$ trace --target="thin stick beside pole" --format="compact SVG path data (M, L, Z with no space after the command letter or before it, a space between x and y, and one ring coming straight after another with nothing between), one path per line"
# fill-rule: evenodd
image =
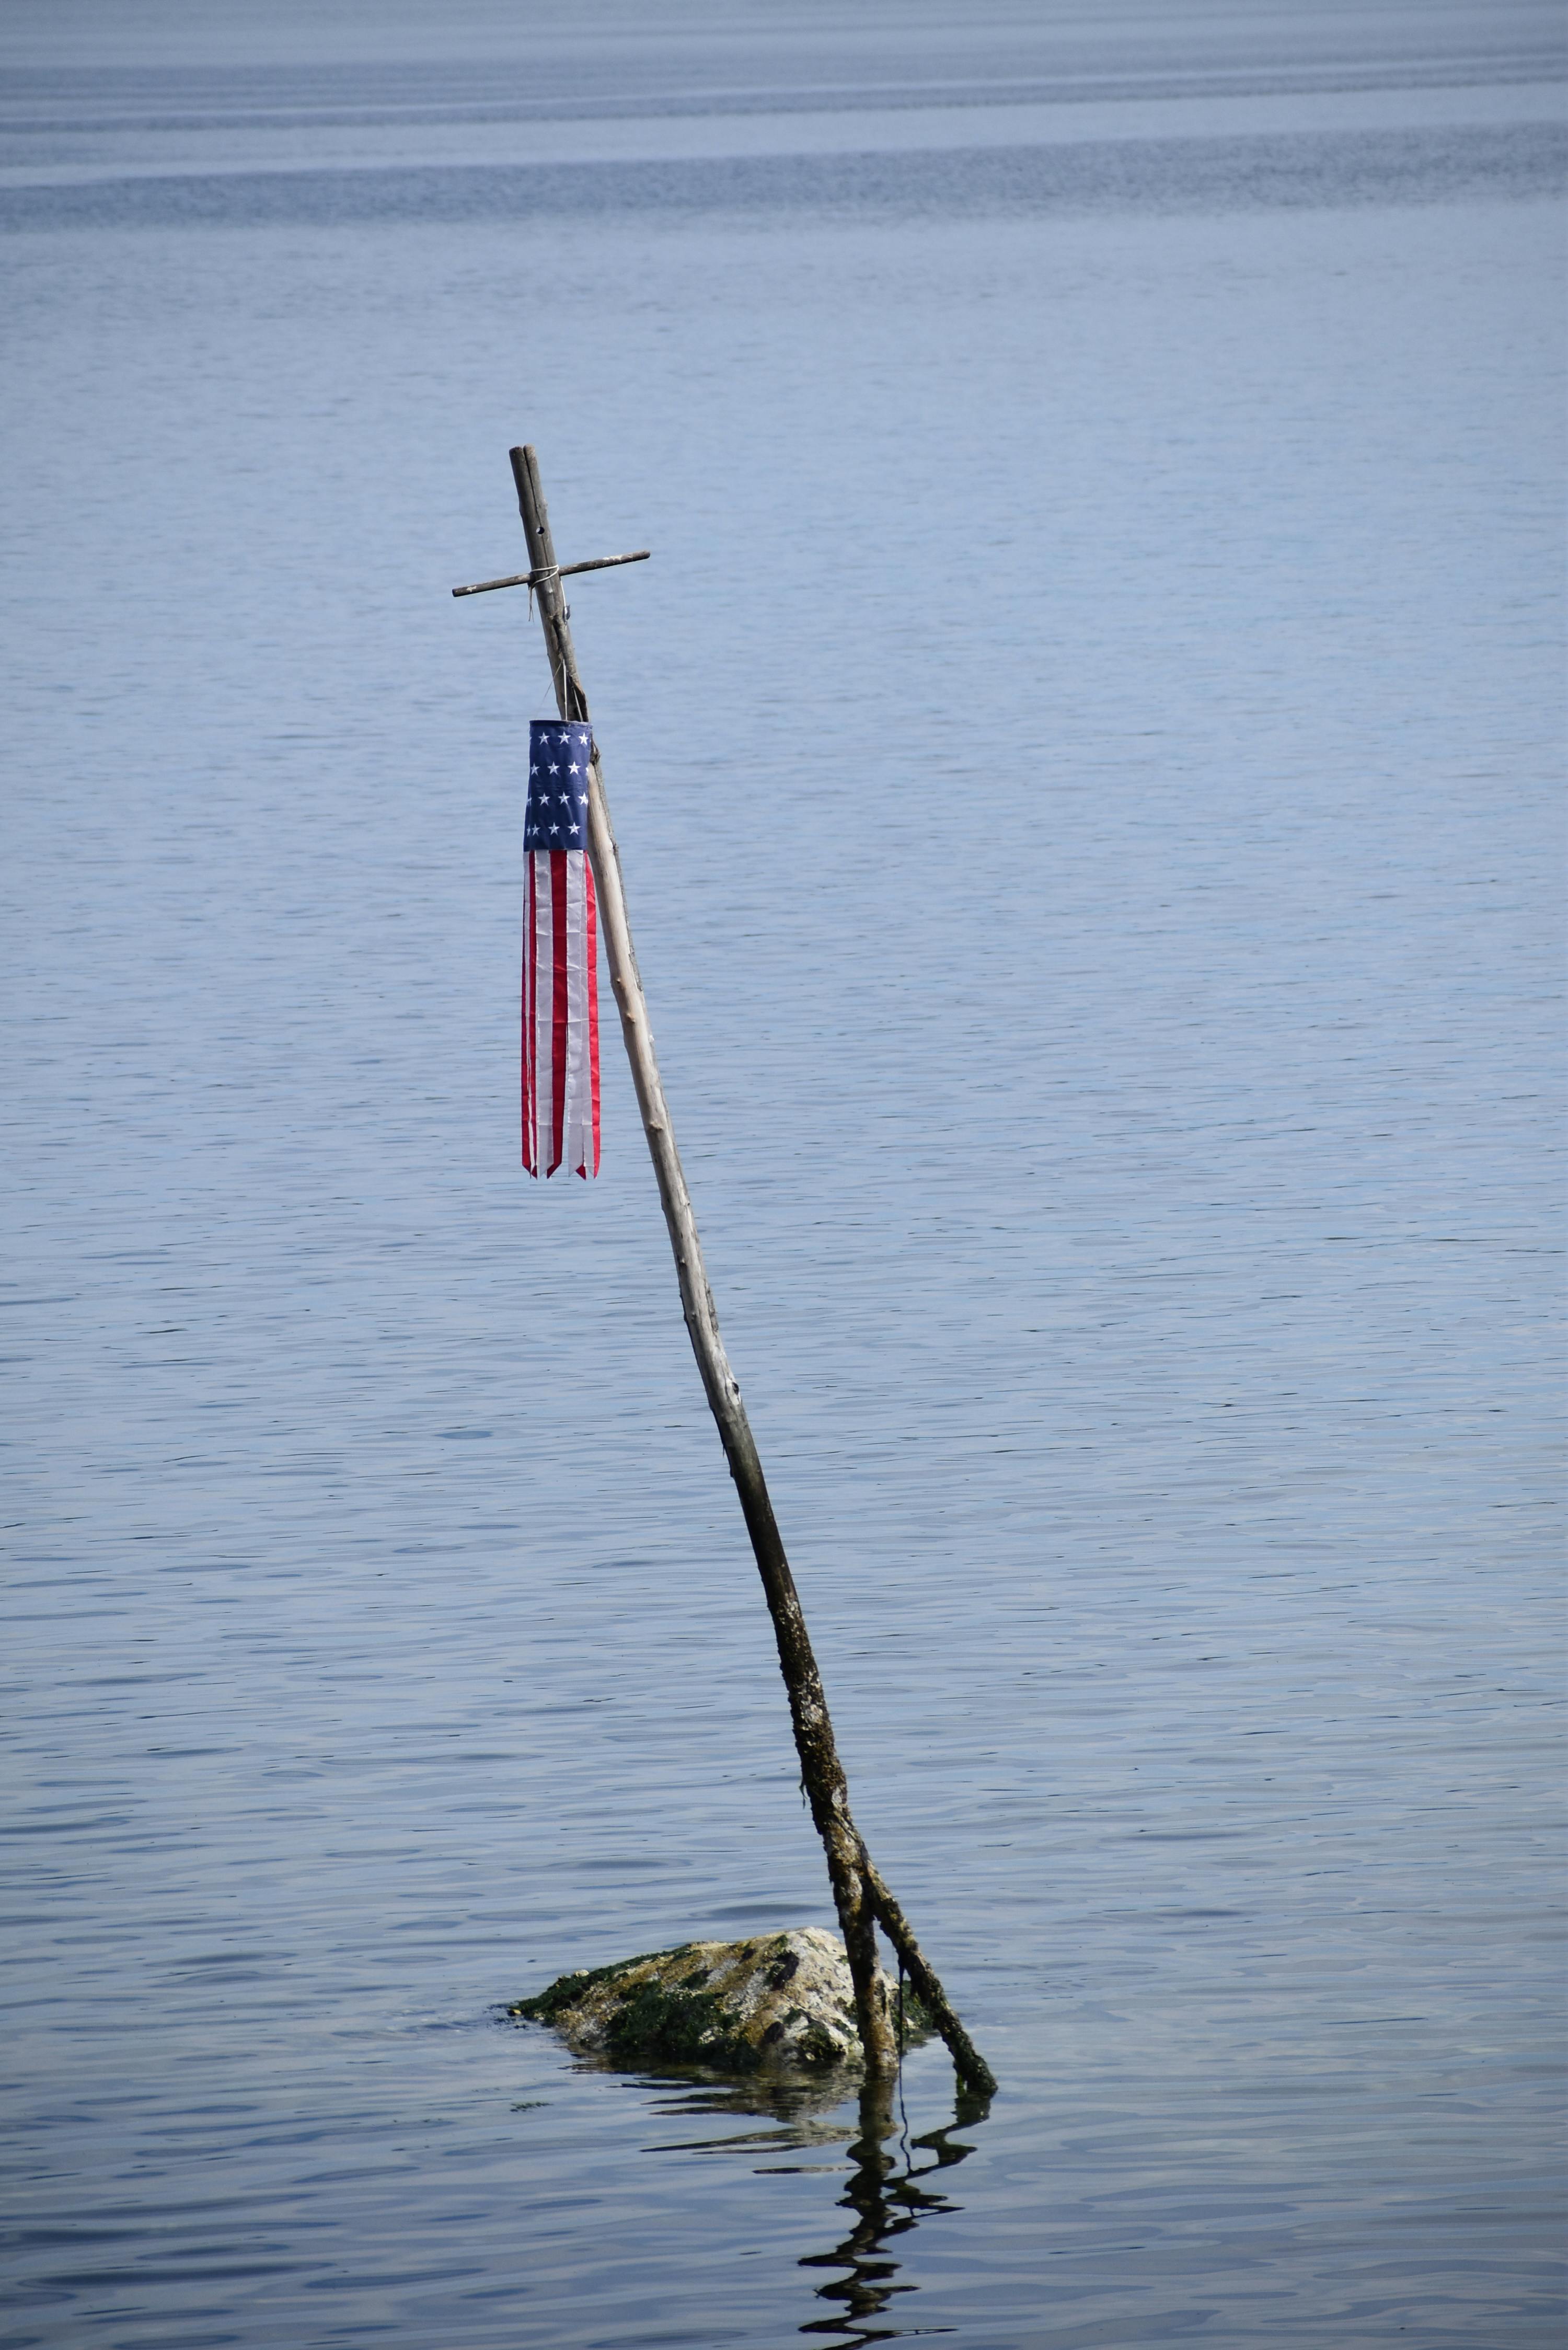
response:
M964 2031L890 1893L874 1868L853 1819L820 1676L741 1394L722 1340L692 1211L665 1102L627 913L620 868L596 743L589 774L589 847L610 977L676 1264L684 1319L738 1494L772 1617L806 1796L823 1844L855 1989L859 2033L868 2071L875 2075L897 2070L898 2051L877 1962L876 1927L879 1920L949 2047L964 2085L989 2095L996 2082ZM535 451L519 446L510 452L558 711L563 719L587 722L589 715L573 645Z

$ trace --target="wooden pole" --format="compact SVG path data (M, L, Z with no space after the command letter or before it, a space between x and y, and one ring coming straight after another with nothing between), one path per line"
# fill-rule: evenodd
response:
M995 2080L974 2049L870 1858L852 1817L823 1687L741 1394L722 1340L690 1200L666 1106L628 919L619 864L596 743L589 774L589 847L610 977L675 1260L684 1318L740 1501L771 1614L793 1721L804 1788L823 1845L854 1984L859 2033L869 2074L896 2071L898 2054L878 1970L875 1925L879 1918L952 2054L961 2081L983 2094L995 2089ZM587 722L590 713L577 668L535 451L520 446L510 452L558 711L563 719Z

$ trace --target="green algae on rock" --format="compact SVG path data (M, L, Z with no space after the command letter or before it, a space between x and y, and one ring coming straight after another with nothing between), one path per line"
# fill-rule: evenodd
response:
M808 1928L733 1942L694 1942L558 1979L543 1992L508 2006L509 2016L552 2024L575 2048L616 2061L691 2063L730 2073L788 2067L817 2070L862 2063L852 1978L843 1944L826 1929ZM906 1994L906 2039L926 2038L929 2022ZM897 2015L897 1986L885 1978L891 2012Z

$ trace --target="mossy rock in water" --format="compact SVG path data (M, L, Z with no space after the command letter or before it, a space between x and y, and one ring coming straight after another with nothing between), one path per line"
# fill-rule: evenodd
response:
M852 1982L844 1947L834 1935L815 1927L732 1943L695 1942L559 1979L540 1994L508 2007L510 2016L555 2025L576 2048L622 2062L652 2061L698 2064L730 2073L793 2067L820 2071L861 2061ZM910 2043L928 2036L929 2022L906 1990L905 2036ZM898 1987L884 1975L891 2012L897 2017Z

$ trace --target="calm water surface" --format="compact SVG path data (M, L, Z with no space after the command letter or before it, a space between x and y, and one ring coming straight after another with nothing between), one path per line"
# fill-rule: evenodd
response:
M441 38L399 15L389 57L347 15L277 19L245 49L152 11L143 50L83 5L99 48L9 33L0 201L7 412L6 1196L6 2345L610 2350L946 2336L971 2350L1211 2345L1542 2350L1560 2335L1557 1535L1561 263L1550 11L1067 16L887 5L853 33L689 7L528 47L476 5ZM558 1971L670 1941L831 1918L753 1569L689 1354L628 1082L607 1044L605 1175L590 1189L518 1174L514 1072L523 747L548 681L518 598L452 604L449 586L522 564L505 449L538 444L563 559L651 545L652 564L578 585L575 607L658 1038L719 1300L818 1644L862 1823L1003 2087L960 2114L940 2049L913 2057L895 2111L592 2069L497 2011Z

